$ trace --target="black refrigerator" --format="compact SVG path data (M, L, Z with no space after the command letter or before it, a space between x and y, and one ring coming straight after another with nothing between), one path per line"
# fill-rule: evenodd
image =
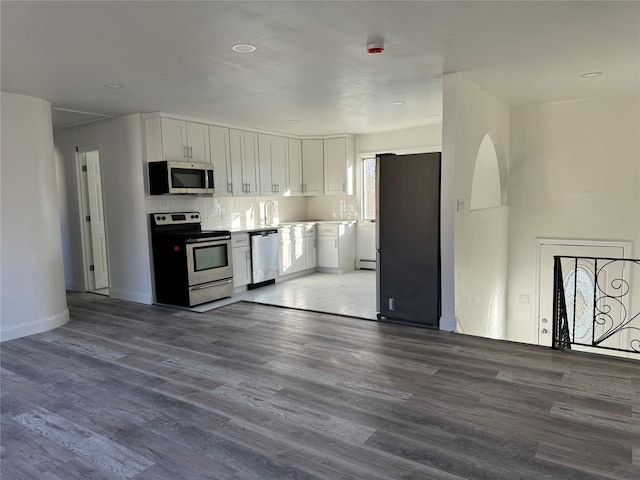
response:
M377 156L376 177L377 189L376 194L377 210L376 214L377 234L376 238L377 258L377 302L378 318L438 329L441 309L440 266L440 186L441 152L407 155L381 154Z

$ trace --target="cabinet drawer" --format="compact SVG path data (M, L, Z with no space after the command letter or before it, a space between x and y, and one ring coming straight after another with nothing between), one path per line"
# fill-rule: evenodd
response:
M231 240L232 248L239 247L249 246L250 244L249 237L248 233L240 233L236 234L232 234L231 236Z
M279 235L281 239L282 240L286 240L286 241L290 240L292 232L292 228L288 226L286 227L282 227L278 228Z
M317 228L316 224L306 224L304 227L304 236L307 237L312 237L316 236L316 232Z
M331 235L334 236L338 236L339 232L339 225L335 224L337 225L319 225L317 230L317 234L321 236L327 236Z

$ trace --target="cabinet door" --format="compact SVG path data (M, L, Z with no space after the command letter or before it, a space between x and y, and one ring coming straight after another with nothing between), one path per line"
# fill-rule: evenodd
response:
M302 169L302 141L298 139L288 139L288 177L289 195L294 196L302 195L303 182Z
M260 195L258 152L258 137L257 133L251 132L243 132L244 153L242 161L242 169L244 181L246 185L248 195Z
M271 171L272 181L275 187L275 194L280 196L284 195L288 195L289 190L287 170L288 156L288 143L286 138L274 136L271 140Z
M250 246L241 247L232 248L232 249L234 280L234 287L240 287L249 284L251 280Z
M324 140L324 161L325 195L341 195L346 193L346 169L346 138L335 138Z
M260 179L260 191L262 196L270 196L275 194L275 183L272 174L272 139L276 138L270 135L260 134L258 136L258 150Z
M304 238L300 237L295 239L292 246L292 273L298 272L305 269L305 257Z
M238 130L234 129L229 129L230 143L230 152L232 171L232 186L234 195L257 195L260 193L259 186L259 178L257 133Z
M324 193L323 174L323 140L314 140L302 140L302 159L303 167L302 171L303 177L303 191L304 195L321 195Z
M317 239L314 237L304 237L305 259L305 269L314 268L317 266Z
M339 260L338 237L330 236L317 236L317 261L318 267L333 268L339 268Z
M190 161L204 163L211 163L209 139L209 130L208 125L204 124L186 122L186 124L188 148L189 148L188 157Z
M211 153L211 160L214 170L214 174L215 196L229 196L233 193L231 171L231 164L229 138L229 129L215 126L209 126L210 149Z
M291 270L293 265L292 260L292 241L288 238L281 238L281 244L279 263L280 275L285 275L293 272Z
M187 160L187 155L186 150L188 146L186 123L185 121L163 118L161 120L162 143L163 151L163 159L169 161L183 161Z
M243 132L239 130L231 129L229 130L230 152L230 158L232 174L231 173L232 183L232 191L233 195L242 195L246 193L245 183L244 183L242 167L242 161L244 153L244 141Z

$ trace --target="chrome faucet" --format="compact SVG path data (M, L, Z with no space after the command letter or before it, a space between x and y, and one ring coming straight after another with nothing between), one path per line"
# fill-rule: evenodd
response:
M250 210L250 218L252 223L260 223L260 214L259 205L254 203L251 207ZM257 206L258 211L258 215L257 222L255 222L254 217L254 212L256 208Z
M266 200L264 204L264 221L265 225L270 224L272 224L274 219L276 208L274 202L271 200ZM272 209L272 211L271 222L268 221L268 208L267 208L269 204L271 205Z

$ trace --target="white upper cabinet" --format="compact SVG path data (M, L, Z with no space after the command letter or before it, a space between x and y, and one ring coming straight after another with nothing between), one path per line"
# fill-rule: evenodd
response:
M231 163L230 150L229 128L227 128L209 125L209 133L211 157L211 162L214 169L214 174L215 196L230 196L233 192Z
M272 178L276 188L276 195L290 195L290 191L287 171L288 155L288 145L287 138L276 136L271 139L271 160Z
M304 195L321 195L324 193L323 172L324 157L323 152L324 148L322 139L310 139L308 140L302 140L302 190Z
M353 194L355 145L353 137L339 137L339 138L324 139L324 191L325 195L348 195Z
M288 177L289 191L291 196L299 196L303 194L302 155L302 140L289 138L288 141Z
M186 122L177 120L160 118L161 125L162 159L171 161L180 160L184 160L188 158L188 144L187 137Z
M205 124L186 122L187 135L187 139L189 151L189 157L191 161L196 162L210 163L211 159L210 154L210 145L208 125Z
M258 134L258 147L260 178L261 194L266 196L275 195L290 195L287 171L288 147L287 138L272 135Z
M162 113L143 114L145 142L144 147L147 161L165 160L170 161L184 161L213 164L214 170L215 196L295 196L350 195L354 193L355 141L352 135L335 136L331 138L297 139L211 125Z
M209 128L205 124L164 117L157 115L145 116L145 134L147 161L165 160L170 161L185 161L203 163L210 163Z
M230 141L230 152L232 171L232 186L234 195L260 195L258 155L258 134L254 132L250 132L233 129L229 129Z

